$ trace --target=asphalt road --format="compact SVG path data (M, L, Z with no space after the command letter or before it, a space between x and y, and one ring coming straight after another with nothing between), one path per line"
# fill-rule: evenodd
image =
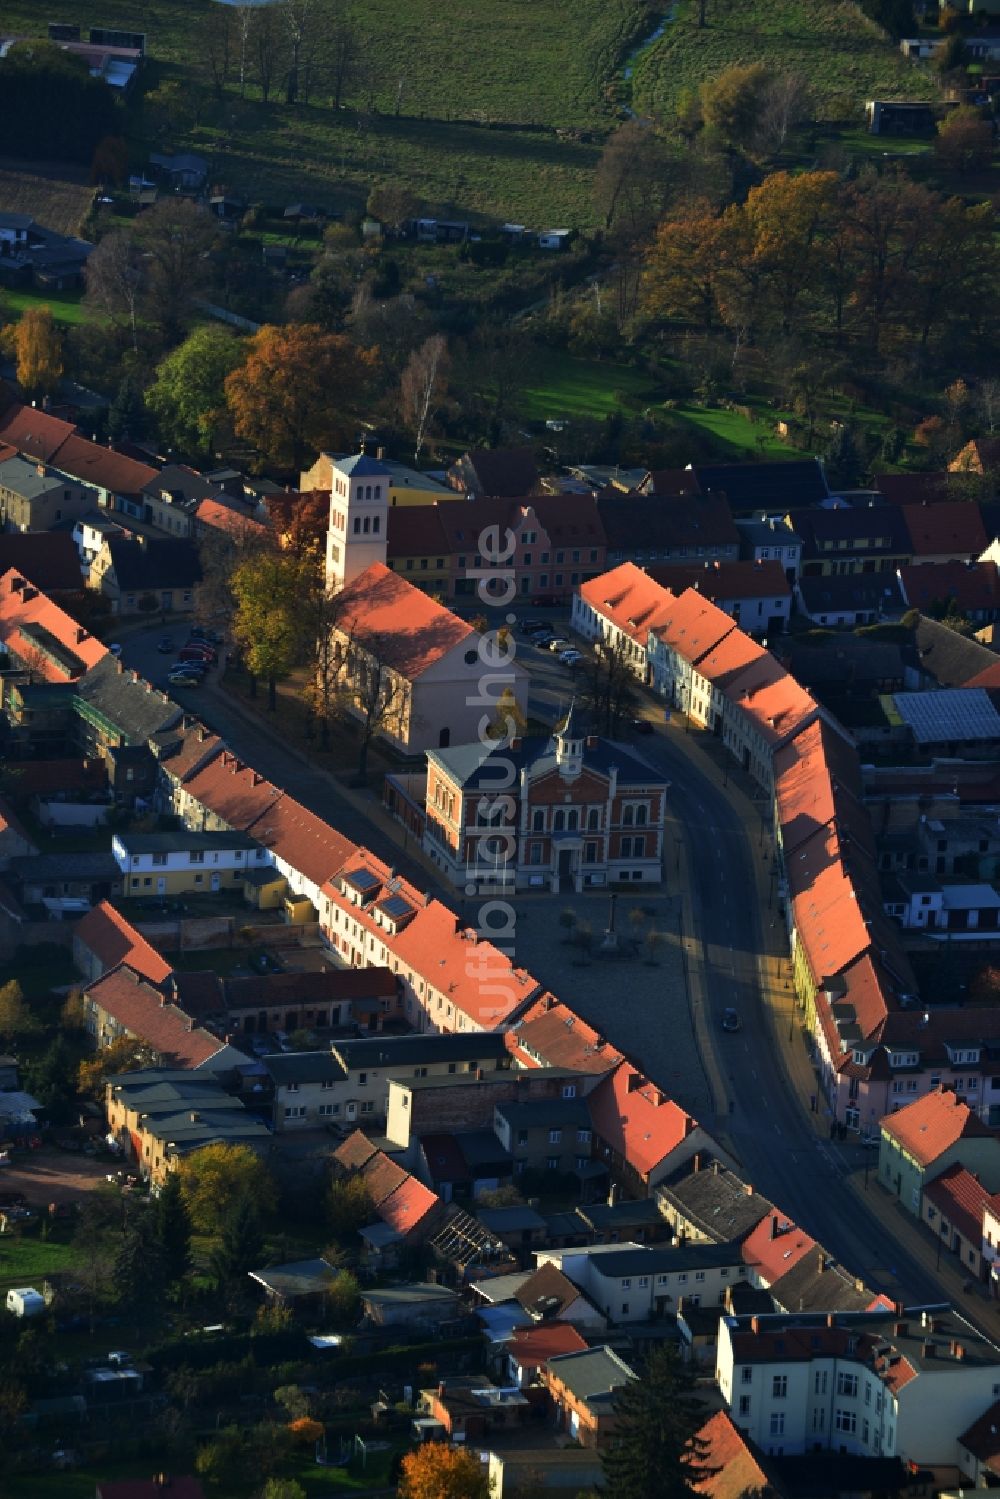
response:
M662 723L662 707L649 699L647 713L656 719L655 733L634 738L634 747L671 781L670 803L680 834L687 840L694 887L691 892L708 1000L708 1040L725 1081L729 1111L713 1123L733 1142L743 1170L756 1187L870 1285L917 1304L947 1300L947 1292L907 1252L846 1181L852 1154L817 1137L789 1078L780 1048L788 1043L777 1033L763 1006L756 958L765 949L752 866L753 840L761 836L759 819L745 824L711 776L678 741L679 730ZM210 678L201 689L175 690L176 700L198 714L269 778L355 840L366 843L427 887L427 869L406 859L353 802L337 794L326 774L288 756L279 739L262 733L219 692ZM567 707L574 690L574 677L551 655L520 641L519 659L532 671L531 713L551 723ZM123 660L159 682L175 657L156 653L156 639L170 632L179 646L187 631L159 626L123 641ZM718 1022L728 1005L739 1010L743 1029L733 1036L722 1032ZM609 993L607 1035L614 1041L614 996ZM667 886L676 878L672 869L673 847L667 842Z

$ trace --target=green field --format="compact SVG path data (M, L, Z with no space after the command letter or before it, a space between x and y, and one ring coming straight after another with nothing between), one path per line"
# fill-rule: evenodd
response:
M780 440L773 432L775 413L770 413L758 423L752 423L739 413L727 409L683 405L673 408L673 415L710 436L726 450L726 457L732 459L749 457L801 459L804 454Z
M50 1274L67 1269L72 1263L74 1251L71 1245L50 1241L44 1242L34 1236L19 1238L12 1234L2 1234L0 1238L0 1288L29 1285L40 1290L42 1281Z
M82 303L82 290L44 293L31 290L3 289L0 293L0 305L5 313L12 313L20 316L24 311L37 306L50 307L55 321L70 325L77 325L93 320L93 311Z
M708 24L704 30L697 27L697 0L678 0L675 20L667 26L662 38L641 55L636 67L633 95L637 109L669 115L682 92L716 76L730 65L763 61L774 70L795 73L806 79L815 95L818 119L843 121L863 117L864 102L872 97L933 98L938 89L931 73L903 58L897 46L849 0L708 0Z
M602 419L616 412L639 409L657 401L656 385L647 373L610 362L589 361L556 351L538 350L532 353L529 374L520 400L520 411L523 419L535 421L565 418Z

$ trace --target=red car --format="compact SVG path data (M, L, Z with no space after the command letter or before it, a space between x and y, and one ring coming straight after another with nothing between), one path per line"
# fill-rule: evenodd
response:
M195 661L213 664L217 661L217 654L212 648L195 643L184 645L178 654L178 659L182 661Z

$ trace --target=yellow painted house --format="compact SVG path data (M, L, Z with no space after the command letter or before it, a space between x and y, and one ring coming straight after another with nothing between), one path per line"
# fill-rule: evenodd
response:
M453 489L406 465L383 457L380 452L368 463L377 465L385 482L389 508L400 506L428 505L437 502L453 501L466 502L465 492ZM349 461L349 456L323 452L311 468L301 473L299 485L300 491L317 490L331 490L333 482L333 471L336 466Z

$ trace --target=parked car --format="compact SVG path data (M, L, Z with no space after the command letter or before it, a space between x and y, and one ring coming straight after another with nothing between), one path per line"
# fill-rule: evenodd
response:
M722 1020L722 1029L727 1032L738 1032L741 1028L741 1022L740 1017L736 1009L729 1007L724 1010Z
M201 642L189 642L181 648L179 653L180 659L196 659L215 663L217 659L217 654L211 646Z
M584 658L581 652L573 647L560 652L559 657L560 662L567 665L572 665Z
M654 726L650 720L641 718L635 718L631 720L630 726L633 733L640 735L652 734L654 731Z
M536 594L530 598L531 607L554 607L558 602L557 597L553 594Z
M224 637L217 631L198 626L193 626L189 633L191 640L201 640L210 643L221 643Z
M196 660L177 660L168 669L169 673L179 672L202 676L206 675L210 668L209 663Z
M170 636L165 636L160 638L157 644L157 651L162 654L171 653L175 648L174 638Z
M550 632L542 632L532 636L532 644L539 649L547 649L549 642L556 637Z
M554 637L548 641L547 648L554 653L559 653L572 648L570 640L560 637Z
M530 635L547 628L544 621L537 619L530 618L522 621L520 627L525 634Z
M197 687L202 685L202 676L188 672L181 673L176 672L170 674L167 679L168 684L173 687Z

